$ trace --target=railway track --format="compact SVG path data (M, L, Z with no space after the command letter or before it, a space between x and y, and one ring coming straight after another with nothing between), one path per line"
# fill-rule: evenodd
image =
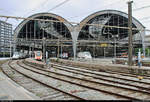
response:
M87 69L88 70L102 72L106 72L111 74L115 74L125 76L135 77L139 76L143 76L145 80L146 79L150 79L150 76L145 74L141 75L140 75L133 73L122 72L110 71L106 70L108 71L104 70L94 70L90 68L82 67L80 67L76 65L75 66L68 64L63 64L65 63L61 64L63 63L59 64L59 65L63 65L72 67L76 68L80 69L78 68L83 69ZM59 63L53 62L53 64L57 64Z
M70 67L65 66L57 64L53 64L53 66L54 68L62 71L62 70L67 72L72 73L83 75L89 77L91 77L95 79L99 79L101 80L110 82L115 83L126 85L133 87L136 87L137 89L144 90L149 92L150 90L150 85L150 80L141 81L137 80L137 78L133 77L135 79L132 79L132 77L127 78L122 77L118 76L119 77L111 75L98 72L95 73L92 71L87 70L83 69L76 68ZM33 67L35 67L29 64L27 64ZM149 81L148 83L147 81L148 81Z
M112 74L108 74L107 72L101 72L103 73L99 72L91 71L83 69L76 68L72 67L69 67L57 64L53 64L53 67L57 69L66 71L68 72L81 74L86 76L90 76L94 78L103 80L108 81L104 79L106 79L107 76L107 79L111 79L109 81L115 82L117 83L129 85L130 82L131 86L133 84L135 84L136 88L137 87L139 86L136 86L136 84L141 84L141 86L146 86L145 87L142 88L145 89L144 88L148 90L150 90L150 80L148 80L144 78L145 81L140 80L142 81L136 80L138 79L134 76L128 76L128 78L124 77L121 77L119 73L119 75L115 74L116 75ZM123 81L127 83L125 83L119 82L117 81ZM141 88L143 87L139 87L139 88L143 89ZM145 88L146 87L147 85L147 88Z
M130 72L129 73L125 72L121 72L111 71L105 70L99 69L101 70L95 69L93 69L84 67L80 67L76 65L72 65L63 63L59 63L60 65L64 65L72 67L80 68L89 70L101 72L105 72L113 74L117 74L125 76L131 76L135 77L138 76L138 74ZM146 74L141 74L143 75L139 75L144 77L146 78L144 79L150 79L150 75ZM53 63L58 64L57 62L53 62Z
M22 73L26 74L31 77L34 78L35 78L43 83L46 83L47 85L51 84L53 86L57 85L54 83L59 82L59 83L62 82L61 85L62 89L63 87L63 92L64 90L66 91L73 94L74 95L86 100L96 100L100 99L113 100L128 100L126 99L138 100L135 98L129 97L121 95L120 95L113 93L101 90L102 91L98 91L101 89L97 89L90 87L77 83L75 83L71 81L64 80L62 76L62 78L58 78L57 76L52 76L48 75L51 73L48 72L47 74L43 73L41 73L41 70L37 71L36 68L34 71L32 67L28 68L27 68L20 66L19 65L19 64L15 62L16 63L11 63L10 67L11 66L14 69ZM71 90L70 92L70 88L77 89L75 90ZM60 90L60 87L56 87L59 88Z
M126 76L135 78L136 77L137 78L139 76L145 77L143 78L146 79L150 80L150 76L148 75L138 75L134 73L131 74L127 73L123 72L125 73L121 72L109 71L98 70L100 71L94 70L92 70L88 68L82 67L74 66L67 64L59 64L55 62L51 63L54 65L66 66L72 68L70 67L75 68L76 68L80 70L81 69L89 70L95 72L109 73L110 74L115 75L119 76L118 75L122 76Z
M9 64L12 64L10 60L8 63L8 67L6 63L6 67L2 69L3 73L5 74L14 81L22 86L28 90L32 92L36 95L38 96L43 100L84 100L86 99L77 96L70 93L68 93L62 90L56 88L52 86L46 84L40 81L35 78L32 77L17 70Z
M124 100L128 99L137 100L137 99L130 97L125 96L116 94L114 93L102 90L91 87L90 87L87 85L82 85L82 84L78 82L79 83L72 82L72 78L71 80L66 80L62 79L65 77L63 76L54 75L56 76L53 75L55 74L51 75L53 73L48 72L47 74L45 73L41 73L41 70L37 71L38 70L31 68L33 67L28 68L22 65L21 65L18 63L19 64L16 64L22 66L19 68L23 67L23 68L39 74L42 75L52 78L55 78L53 79L58 80L69 83L70 84L72 84L71 87L75 87L73 85L82 87L85 89L86 87L86 91L87 90L89 91L84 92L82 96L82 92L81 95L82 97L85 93L86 97L85 95L84 97L89 100L89 99L91 100L95 99L93 100L102 99L110 100L114 99L112 100L116 99L114 100L121 99L121 100L124 99L122 100L126 99Z
M148 91L147 92L147 88L149 90L150 89L145 87L133 85L129 84L128 85L129 86L131 87L132 85L132 88L119 86L111 83L112 84L101 82L100 80L99 82L91 80L85 79L79 77L75 77L71 76L58 73L50 71L48 71L50 75L47 76L52 76L52 75L58 78L66 79L73 82L73 84L79 84L79 83L75 83L75 82L79 81L77 82L81 82L80 83L80 85L86 86L90 87L89 86L96 90L97 90L109 93L110 91L112 95L113 94L120 96L119 95L123 97L123 96L130 99L148 99L150 98L149 94L150 96L150 92ZM40 70L40 74L45 74L44 72L47 72L47 70L43 69L32 66L32 68L34 67L34 69L35 67L37 72L37 69ZM30 69L21 65L20 66L33 71L33 69L32 69ZM127 85L127 84L128 83L124 84L126 83L121 83L117 82L120 84L123 84ZM123 90L121 92L123 93L119 93L119 90ZM99 84L101 88L95 88L98 87ZM67 79L68 77L71 78L73 79ZM147 83L143 83L148 85L150 84ZM105 80L103 79L105 82L106 80L105 78ZM108 81L112 82L111 80ZM41 72L42 69L43 72ZM60 75L60 77L57 76ZM88 75L83 75L86 76ZM62 80L65 81L67 80ZM82 84L85 83L87 84ZM104 89L106 90L101 90ZM113 91L115 90L116 92ZM62 70L61 68L60 70ZM58 70L58 67L57 68ZM136 88L133 88L134 87Z

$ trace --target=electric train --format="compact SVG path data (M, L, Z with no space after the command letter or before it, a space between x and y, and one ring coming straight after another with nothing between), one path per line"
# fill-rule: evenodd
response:
M38 60L42 60L42 51L37 51L33 52L35 53L35 59Z
M19 52L14 52L12 58L13 59L21 59L26 58L27 55L25 53Z
M77 55L78 58L87 59L92 59L92 57L90 53L91 52L86 51L84 52L79 52Z

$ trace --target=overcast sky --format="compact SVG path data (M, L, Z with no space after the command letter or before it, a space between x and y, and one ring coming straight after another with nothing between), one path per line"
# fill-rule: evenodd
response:
M115 10L119 10L127 13L128 10L126 9L128 8L127 1L130 1L128 0L69 0L64 4L52 10L51 9L57 5L66 0L1 0L0 7L0 15L12 16L27 17L32 15L33 14L43 12L47 12L54 13L66 19L66 20L79 23L82 20L89 15L95 12L102 10L111 9ZM133 17L134 17L140 21L147 29L150 29L150 7L148 7L146 6L150 6L150 0L132 0L134 1L133 6ZM7 22L12 23L14 29L21 21L22 20L9 19L8 18ZM0 20L7 20L5 19L4 19L0 18ZM143 9L138 9L138 8L142 8Z

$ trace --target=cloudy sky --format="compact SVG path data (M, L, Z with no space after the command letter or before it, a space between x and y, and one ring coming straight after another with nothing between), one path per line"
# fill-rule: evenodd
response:
M64 18L69 21L78 23L86 17L91 14L98 11L103 10L110 9L119 10L127 13L128 10L126 9L128 8L127 1L130 1L128 0L69 0L61 6L57 7L56 6L66 0L1 0L0 7L0 15L12 16L25 17L31 16L33 14L43 12L47 12L54 13ZM133 16L137 19L148 29L150 29L150 0L132 0L134 1L133 6ZM21 21L22 20L10 19L7 20L3 18L0 18L0 20L3 20L13 24L13 28L15 28Z

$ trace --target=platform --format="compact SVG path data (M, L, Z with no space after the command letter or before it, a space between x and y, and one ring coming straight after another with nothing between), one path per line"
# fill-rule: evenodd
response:
M0 100L41 100L41 99L25 89L21 86L17 84L5 75L4 76L3 72L0 71Z

